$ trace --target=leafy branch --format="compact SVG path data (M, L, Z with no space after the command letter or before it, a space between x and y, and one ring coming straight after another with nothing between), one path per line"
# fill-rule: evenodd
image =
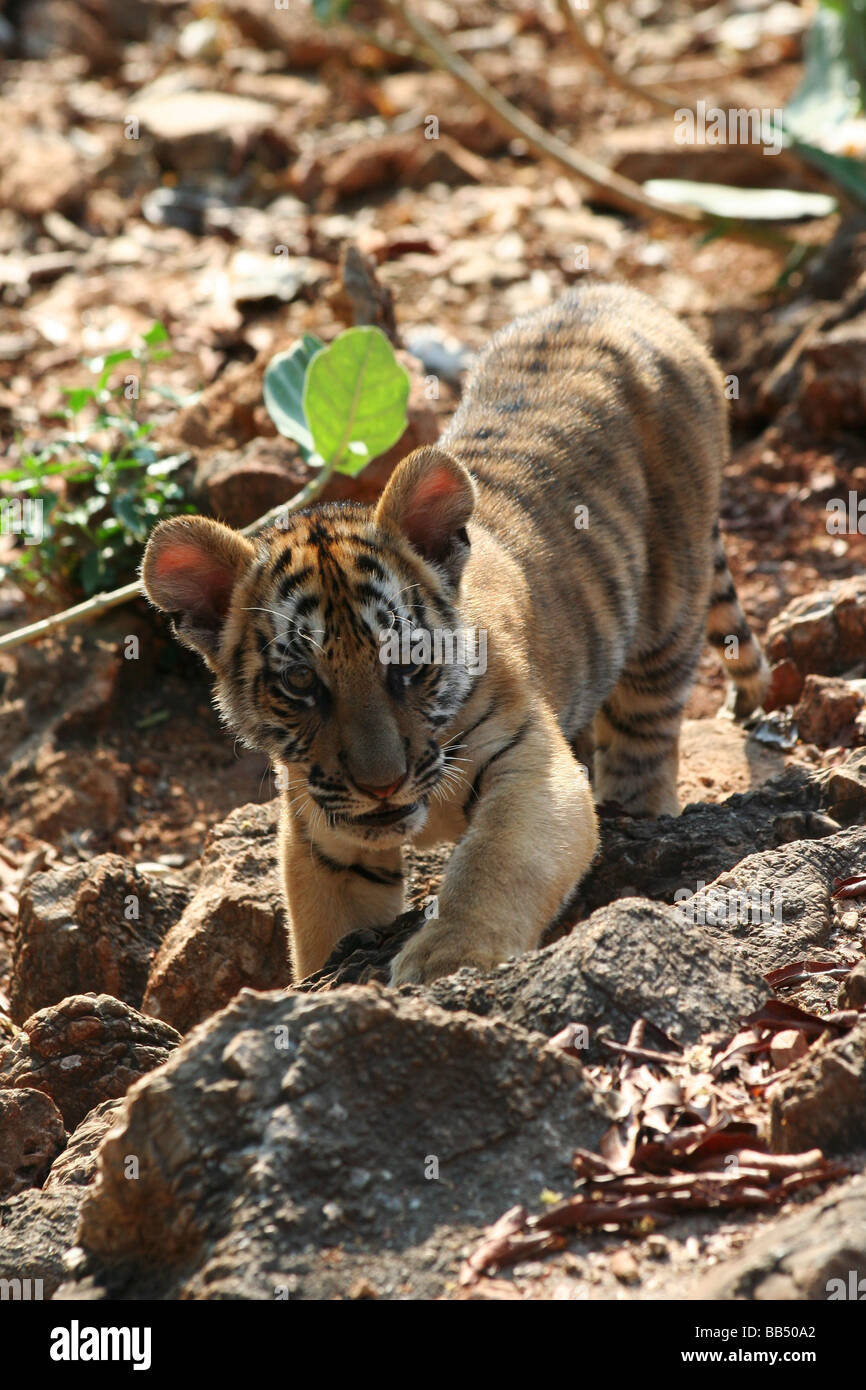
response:
M295 441L309 466L316 470L307 485L286 502L276 506L241 531L249 537L269 525L279 525L288 515L310 505L321 493L334 472L355 476L372 460L398 441L406 429L409 378L384 334L376 327L355 327L339 335L329 347L309 333L286 353L276 355L266 370L264 392L266 406L279 432ZM143 594L141 582L136 580L112 591L99 593L80 604L0 637L0 649L6 650L36 640L73 623L92 619Z

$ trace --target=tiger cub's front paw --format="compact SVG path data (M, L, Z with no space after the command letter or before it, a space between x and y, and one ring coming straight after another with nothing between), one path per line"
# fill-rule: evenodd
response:
M479 942L466 933L465 929L450 928L439 921L419 930L406 944L392 963L390 982L392 986L430 983L439 978L452 974L465 966L487 971L507 958L507 952L497 949L493 941Z

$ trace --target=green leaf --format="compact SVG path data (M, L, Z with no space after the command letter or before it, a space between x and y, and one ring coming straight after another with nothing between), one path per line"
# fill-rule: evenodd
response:
M142 541L146 538L148 529L139 512L137 503L133 494L126 492L117 495L113 501L113 510L115 515L123 525L137 540Z
M846 146L846 132L851 131L853 145L862 137L862 121L855 120L866 98L866 0L825 0L817 12L804 43L804 75L800 85L785 107L784 130L787 146L861 204L866 206L866 168L862 159L839 153Z
M84 387L80 388L63 388L67 401L68 412L75 417L89 402L95 400L97 392L91 388Z
M83 558L80 568L80 582L87 597L91 597L100 590L103 571L99 551L91 550Z
M384 452L401 437L406 427L410 376L395 357L391 343L377 327L356 327L343 332L329 347L315 355L308 368L304 383L303 408L316 452L339 472L355 477L370 460Z
M315 17L320 23L325 24L336 22L345 17L351 7L353 0L312 0L312 6Z
M265 405L278 432L295 440L307 461L313 450L313 440L304 415L303 394L305 375L313 357L324 349L325 344L313 334L306 334L287 351L276 355L269 363L265 372L263 390Z
M817 168L862 205L866 206L866 164L861 160L846 156L835 154L805 142L794 140L790 146L806 162Z
M816 13L804 41L804 74L801 83L786 105L784 123L787 130L814 141L854 114L858 106L858 91L852 79L845 53L845 27L843 15L834 7L825 4Z
M654 179L644 183L643 188L648 195L672 205L691 205L718 217L733 220L788 221L806 217L824 217L836 210L836 200L827 194L787 189L741 188L716 184L673 179Z
M159 321L155 321L149 330L141 335L144 342L148 347L152 347L156 344L169 341L169 335L164 325Z
M108 380L114 367L121 362L134 359L134 354L131 349L117 351L103 356L90 359L87 364L92 372L100 374L97 389L101 393L105 388Z

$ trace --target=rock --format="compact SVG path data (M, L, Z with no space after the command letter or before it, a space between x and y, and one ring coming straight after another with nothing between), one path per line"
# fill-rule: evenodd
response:
M29 803L34 832L40 839L57 840L65 833L80 831L101 834L111 831L123 820L126 808L130 771L111 751L97 748L56 750L47 745L37 753L34 765L38 788Z
M87 1185L95 1178L98 1149L105 1135L119 1117L123 1103L121 1099L113 1099L102 1102L89 1111L70 1137L66 1147L53 1162L42 1189L45 1192L61 1191L71 1185L82 1187Z
M840 431L862 431L866 424L866 314L814 336L804 349L802 356L802 373L798 404L805 425L819 440L828 438Z
M45 130L26 130L10 125L0 131L0 207L15 208L24 218L39 218L49 211L62 211L74 217L81 210L88 192L97 181L107 162L107 157L78 149L56 132ZM33 178L33 169L39 169L39 178Z
M363 1277L385 1295L435 1297L457 1274L463 1247L509 1205L534 1199L541 1186L568 1185L573 1145L596 1146L609 1118L576 1062L508 1023L446 1013L428 1002L354 987L329 998L245 991L223 1012L195 1032L161 1071L127 1097L122 1118L99 1148L97 1180L87 1191L78 1238L89 1264L61 1296L77 1298L88 1278L113 1297L208 1298L341 1297ZM129 1153L139 1159L139 1180L128 1182L123 1169ZM320 1259L323 1247L340 1248L340 1259Z
M84 1188L67 1187L61 1192L46 1193L32 1189L0 1202L0 1278L8 1292L4 1297L24 1301L49 1300L67 1276L63 1255L74 1246Z
M817 841L800 841L747 857L682 906L690 913L694 913L707 935L728 948L733 947L755 968L764 974L827 945L834 925L832 890L835 878L851 876L863 862L866 851L866 827L858 826Z
M733 1028L742 1016L757 1009L770 992L758 972L732 948L710 938L702 928L681 924L674 909L642 900L625 900L603 908L575 927L569 936L545 949L510 961L485 974L467 969L424 988L408 987L400 992L423 996L443 1008L465 1010L485 1016L501 1016L513 1023L552 1036L571 1022L587 1026L586 1057L593 1061L611 1057L598 1043L599 1032L624 1043L636 1018L645 1018L653 1028L687 1046L708 1031Z
M267 361L256 359L255 364L231 362L215 381L204 389L198 401L180 411L174 425L174 434L168 438L180 447L186 446L200 451L208 448L233 446L237 448L261 435L274 437L276 432L264 406L262 395L262 380Z
M0 1197L7 1197L42 1183L53 1161L65 1146L67 1136L61 1116L50 1097L38 1090L21 1089L0 1089Z
M422 188L432 182L442 182L453 186L467 181L484 182L489 171L485 161L462 147L449 137L442 135L436 141L425 141L422 131L397 133L356 142L336 157L324 157L320 175L323 187L334 198L352 197L395 182L414 188Z
M455 337L443 331L435 325L426 325L422 327L408 329L404 335L407 346L411 352L420 362L425 372L436 376L457 387L474 360L474 352Z
M187 908L165 938L152 964L142 1005L144 1012L167 1022L182 1032L225 1006L245 985L259 990L283 986L290 982L288 927L277 863L279 798L267 804L241 807L209 833L202 855L199 885Z
M614 1252L610 1258L609 1265L610 1271L619 1282L629 1285L635 1285L640 1283L640 1271L634 1255L626 1249L621 1249Z
M718 1265L689 1288L685 1296L694 1300L735 1299L766 1301L862 1298L866 1290L866 1175L859 1175L788 1214L777 1216L764 1226L742 1252ZM854 1293L850 1290L854 1270Z
M84 57L90 70L96 72L115 71L121 60L121 51L104 24L104 6L87 0L32 0L21 6L19 21L19 42L21 53L29 59L44 59L60 53L74 53Z
M795 720L801 737L804 741L823 747L835 746L847 736L848 744L855 737L854 722L866 705L866 699L850 682L837 678L808 675L805 680L801 697L795 711Z
M276 8L274 0L225 0L220 12L232 21L242 35L256 47L279 52L285 71L295 72L318 68L329 59L346 56L347 51L360 42L356 34L344 25L336 24L323 26L307 8L291 6L291 23L287 24L285 7Z
M367 983L373 980L386 984L389 978L391 962L410 936L423 925L425 919L423 909L414 907L396 918L392 923L377 927L364 928L348 933L336 946L320 971L295 984L296 990L313 993L325 992L343 985Z
M862 1010L866 1005L866 961L860 961L842 983L839 994L839 1007Z
M795 1029L786 1029L775 1034L770 1047L770 1059L774 1070L780 1070L789 1066L796 1060L805 1054L808 1049L808 1042L806 1036L802 1031Z
M4 776L4 783L10 790L33 765L36 753L50 740L65 745L83 733L90 738L100 730L114 707L118 694L118 684L123 662L115 642L84 640L78 636L58 642L46 651L24 646L16 652L15 668L5 681L0 709L0 754L9 771ZM60 667L64 673L62 682L57 679Z
M93 1107L105 1100L124 1096L132 1082L166 1060L180 1039L174 1029L106 995L74 995L27 1018L20 1033L0 1051L0 1087L37 1089L52 1098L71 1132Z
M29 878L21 894L10 989L10 1015L17 1022L71 994L106 993L135 1007L140 1007L152 959L169 928L178 920L190 898L191 888L174 879L144 875L117 854L107 854L74 866L52 869Z
M111 752L92 743L119 698L123 662L120 633L136 630L136 620L127 617L114 642L76 635L49 638L37 648L21 647L15 654L15 665L0 694L0 786L7 811L16 816L16 828L50 840L81 829L95 835L115 829L124 811L130 769ZM86 748L75 742L85 737Z
M509 1022L552 1036L573 1021L587 1027L586 1057L593 1061L611 1056L598 1046L598 1030L623 1042L636 1018L643 1017L665 1034L688 1044L708 1030L735 1025L741 1016L756 1009L770 992L759 974L732 948L707 937L701 928L682 924L673 908L641 900L615 902L575 926L569 936L544 949L511 960L486 973L467 969L425 987L405 987L400 993L431 1000L443 1008L506 1018ZM388 929L368 929L344 939L322 971L297 987L303 991L320 992L355 979L387 979L390 962L408 936L424 922L423 912L407 913Z
M804 678L802 673L793 661L785 658L771 667L769 686L763 702L764 709L769 712L788 705L796 704L800 697L803 688Z
M196 469L193 488L201 509L237 527L244 527L288 499L303 487L308 471L298 452L285 439L257 438L240 451L220 450L200 460Z
M306 258L240 249L233 255L228 269L231 300L236 305L256 305L271 300L281 303L290 303L311 280L311 266Z
M800 1152L817 1146L827 1153L849 1152L866 1144L866 1022L866 1017L840 1039L824 1033L788 1074L769 1089L771 1150L785 1153Z
M790 658L803 674L842 675L863 663L866 650L866 575L855 575L815 594L804 595L792 601L769 625L765 644L768 656L775 662Z
M187 62L208 61L218 58L220 51L220 32L218 23L213 18L203 18L187 23L178 35L177 48L179 56Z
M163 91L156 83L153 89L140 92L130 106L128 117L139 121L141 131L153 139L156 158L163 168L187 175L228 169L236 172L242 157L265 159L270 163L268 144L274 142L280 114L275 106L254 99L216 91Z
M677 890L711 882L756 850L764 851L794 840L818 839L836 833L840 828L866 819L866 756L859 749L837 768L816 771L793 765L752 792L734 794L719 804L689 804L678 818L664 817L656 821L623 817L604 817L601 824L602 840L599 858L580 887L566 920L573 920L579 911L584 915L619 896L647 895L670 901Z

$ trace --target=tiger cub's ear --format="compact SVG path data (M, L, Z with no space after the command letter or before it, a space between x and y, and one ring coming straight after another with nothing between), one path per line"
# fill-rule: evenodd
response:
M210 664L218 652L221 633L235 585L254 557L255 549L245 537L226 526L207 518L192 516L176 518L160 523L151 534L142 563L141 578L146 594L155 606L175 616L175 632L180 641L201 653Z
M378 524L398 529L425 559L443 568L455 584L468 554L469 541L465 529L474 509L476 497L473 481L464 467L447 453L435 447L425 447L415 451L399 464L393 473L377 506L375 519Z

